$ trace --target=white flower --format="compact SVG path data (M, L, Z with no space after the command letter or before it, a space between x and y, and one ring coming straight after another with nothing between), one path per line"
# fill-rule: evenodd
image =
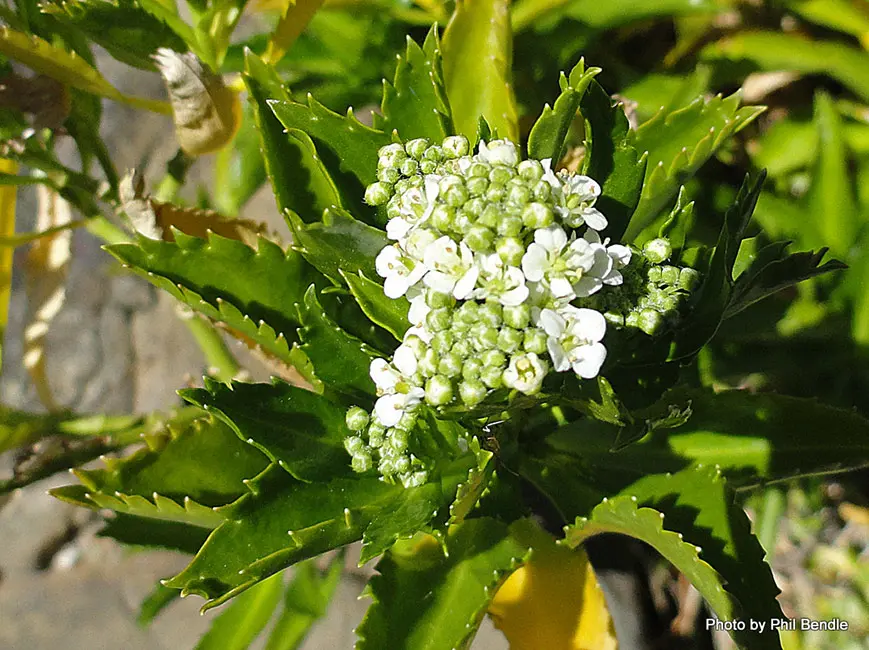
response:
M568 244L568 236L561 227L555 225L536 230L534 236L535 242L531 243L522 259L522 269L527 280L544 283L556 299L572 300L576 295L573 286L585 274L591 270L595 261L594 249L586 239L576 239Z
M506 265L497 253L492 254L479 256L478 264L480 269L479 286L472 294L475 299L495 298L502 304L508 306L515 306L523 303L529 297L529 290L525 283L525 276L520 268Z
M579 201L576 207L570 208L563 206L558 206L557 211L568 226L578 227L584 224L595 230L604 230L608 224L607 220L603 214L593 206L601 192L600 185L588 176L568 174L561 174L565 203L572 198Z
M510 140L494 140L487 144L486 142L481 140L479 146L479 151L477 158L482 161L492 164L501 164L509 166L517 166L519 158L515 145Z
M602 242L597 232L590 229L585 232L584 238L590 245L594 253L594 264L587 274L578 281L574 286L577 295L583 297L591 295L600 289L604 284L614 286L622 284L624 279L619 271L630 263L631 253L630 249L622 245L607 246L609 238Z
M404 240L399 241L399 245L413 259L421 262L424 258L424 253L426 248L437 239L437 234L429 228L421 227L412 230Z
M558 178L552 170L551 167L551 158L548 158L541 161L541 164L544 170L544 174L542 180L546 181L553 189L558 190L559 194L562 192L562 185Z
M418 361L416 356L412 349L409 345L402 344L394 351L392 363L405 378L411 377L416 373L418 366Z
M407 411L421 401L425 394L424 389L417 387L412 387L407 393L397 393L381 396L375 403L374 408L374 412L376 416L383 425L387 427L392 427L396 426Z
M425 273L424 281L425 285L439 293L451 294L457 299L462 300L468 298L475 286L480 271L474 263L473 254L469 247L464 243L458 244L447 236L443 236L427 246L424 255L424 264L429 273Z
M558 312L545 308L540 314L539 320L541 325L548 335L547 348L556 371L562 372L572 368L578 376L588 379L596 377L606 357L606 348L599 342L603 339L606 329L606 322L602 313L589 309L580 309L568 306Z
M387 236L392 239L401 241L409 234L411 230L423 223L428 219L434 209L439 191L439 177L435 175L425 176L423 188L415 187L407 190L401 194L399 201L399 211L401 216L390 219L386 226Z
M385 279L384 286L384 292L387 297L395 299L405 294L409 289L422 279L426 272L426 268L411 258L403 254L397 245L384 247L378 255L375 261L375 268L378 274Z
M547 373L547 364L534 353L512 356L508 366L503 375L503 380L507 386L529 395L534 394L538 392Z
M431 309L426 302L424 291L416 287L412 287L408 292L407 296L410 300L410 307L408 311L408 319L411 324L415 326L422 326L426 318Z
M400 373L387 361L381 358L372 359L369 369L369 374L376 386L378 395L391 394L395 392L397 384L402 378Z

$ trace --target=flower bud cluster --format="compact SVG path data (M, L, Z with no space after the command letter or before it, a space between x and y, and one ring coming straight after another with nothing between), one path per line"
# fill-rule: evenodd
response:
M547 374L572 370L580 378L594 378L607 357L603 341L607 322L600 311L570 304L623 283L622 271L630 264L632 251L598 235L608 225L605 216L594 207L601 186L588 176L553 172L550 160L520 160L516 147L507 140L481 142L475 155L466 137L453 135L437 145L423 139L385 146L379 152L377 181L366 189L365 201L384 208L388 217L387 236L396 243L386 246L376 258L376 271L384 280L384 292L390 298L408 297L410 327L391 360L374 359L369 370L379 397L369 418L347 442L355 467L363 471L377 464L382 475L413 481L415 459L406 454L406 435L395 432L411 428L421 404L436 408L455 406L475 407L499 388L531 395L538 393ZM396 472L396 458L405 459Z
M613 291L593 296L579 301L582 305L602 311L607 321L619 327L636 328L651 336L659 334L667 327L678 320L680 310L691 293L699 285L700 274L692 268L669 265L665 263L672 253L671 245L666 238L657 238L646 243L639 255L635 255L630 265L622 271L624 282Z

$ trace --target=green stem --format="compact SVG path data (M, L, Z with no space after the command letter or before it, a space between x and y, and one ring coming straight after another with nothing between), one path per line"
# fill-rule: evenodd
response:
M182 316L182 320L186 325L204 354L209 368L208 374L223 382L227 383L240 373L241 367L227 346L220 333L212 324L196 314Z
M180 147L176 154L167 164L167 174L159 183L152 197L157 201L165 203L171 203L175 201L181 188L185 182L186 176L195 159L187 155Z

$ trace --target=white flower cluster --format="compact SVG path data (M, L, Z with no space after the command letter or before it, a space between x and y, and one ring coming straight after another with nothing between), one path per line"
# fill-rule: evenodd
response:
M408 297L410 304L408 318L412 325L391 360L374 359L369 370L379 393L370 424L385 427L387 440L391 428L413 426L415 405L425 402L438 408L459 402L473 408L495 390L505 388L531 395L538 393L549 370L573 372L585 379L596 377L604 361L606 321L599 311L570 305L575 299L589 297L605 287L623 283L621 271L631 260L631 249L600 238L608 220L594 207L601 187L590 177L552 171L551 160L520 160L516 147L506 139L482 143L474 156L465 137L452 135L437 146L423 139L385 146L379 151L378 181L367 188L365 198L370 205L386 206L387 236L396 242L382 249L376 260L376 270L384 279L384 293L391 298Z

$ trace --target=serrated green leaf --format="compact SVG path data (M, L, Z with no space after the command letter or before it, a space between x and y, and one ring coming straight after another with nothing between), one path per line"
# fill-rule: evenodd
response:
M186 51L188 47L184 39L165 23L140 7L136 2L129 0L86 2L79 0L61 0L40 5L42 11L54 16L61 22L83 32L90 39L104 48L116 59L131 66L153 71L157 69L150 56L161 46L180 52Z
M195 593L209 599L205 609L221 604L266 577L295 563L359 540L368 524L402 488L386 483L378 478L355 475L333 479L325 483L302 483L274 465L248 484L252 492L221 511L227 520L211 536L187 568L165 584L170 587L182 589L184 594Z
M707 65L697 65L691 74L678 74L652 73L646 74L621 90L619 94L631 102L636 102L636 115L640 124L653 117L663 110L671 112L687 105L701 95L708 92L713 69Z
M195 554L208 537L211 529L176 521L167 521L116 512L105 523L104 527L98 532L98 536L110 538L132 547L175 551L191 555Z
M18 32L3 25L0 29L0 53L60 82L93 94L129 104L136 107L166 114L172 113L169 104L163 101L152 100L124 95L116 89L94 68L78 55L51 44L35 35Z
M725 214L714 253L704 273L702 286L695 294L695 300L690 313L678 334L670 354L671 360L692 357L712 338L719 327L732 296L734 283L733 270L742 239L759 197L765 178L763 171L754 181L747 176L740 189L735 201Z
M377 277L375 266L375 258L389 242L385 232L356 220L346 211L333 207L325 211L321 223L306 224L293 213L287 213L294 233L295 244L311 265L335 282L341 284L341 273L362 273L368 277Z
M399 138L404 142L417 138L427 138L437 144L453 132L450 107L447 102L442 71L440 45L437 29L433 27L429 32L422 48L408 36L405 57L399 57L393 82L384 81L383 96L381 107L382 117L376 116L375 127L387 133L397 131Z
M279 211L284 215L286 210L292 210L308 222L318 220L323 210L332 205L341 205L341 198L337 187L317 154L316 146L306 133L298 129L284 129L269 106L268 101L275 100L290 101L290 96L277 73L248 49L244 56L245 80L254 110L254 117L260 137L265 168L270 179Z
M372 359L379 356L376 351L363 342L344 331L325 314L317 298L315 290L312 286L305 296L304 302L305 308L302 314L303 327L298 331L302 344L300 348L310 360L319 379L325 383L327 388L363 400L374 393L374 384L369 375L369 367Z
M404 650L464 649L469 647L495 589L504 575L527 557L528 548L511 536L508 526L492 519L482 518L466 521L452 528L444 541L449 554L446 558L441 546L431 537L406 542L403 549L390 551L376 566L379 574L370 580L368 593L374 601L358 629L357 650Z
M320 480L349 472L349 458L343 446L343 439L350 433L345 424L345 411L322 396L277 380L272 384L250 384L234 382L229 386L209 379L203 389L186 389L180 392L182 397L220 418L244 441L258 448L281 467L299 480L307 481Z
M135 243L116 244L105 248L136 272L210 318L224 323L243 334L286 363L303 366L297 353L293 352L290 343L296 339L296 329L300 323L296 304L302 301L304 292L317 275L296 251L285 252L275 244L261 237L256 251L241 242L212 234L207 241L175 231L175 242L156 241L140 236Z
M263 57L265 63L274 66L285 55L287 51L306 28L316 13L322 6L324 0L297 0L292 2L288 2L273 32L269 38L268 46Z
M449 509L449 525L458 524L465 520L476 507L481 497L488 488L493 476L495 468L494 454L488 450L482 449L478 438L473 436L469 444L470 450L476 461L462 481L458 486L455 497Z
M341 171L352 174L357 183L360 200L365 186L375 182L379 149L392 141L390 135L363 125L355 117L350 109L345 117L329 110L308 94L307 105L291 101L273 99L267 101L278 120L288 129L295 129L307 133L314 141L332 178L338 183ZM327 154L331 154L331 159L327 161Z
M580 110L587 123L586 144L591 149L582 170L601 185L601 195L595 204L607 218L609 224L605 231L606 235L617 241L621 240L641 196L646 160L630 142L630 128L621 104L615 104L597 82L592 79L580 103Z
M324 573L320 571L312 559L296 566L293 579L287 588L284 603L284 608L269 637L264 650L295 650L304 640L311 626L324 615L340 581L344 566L344 552L336 555Z
M178 500L189 497L201 504L211 506L223 505L235 500L246 492L242 482L260 473L268 463L264 456L241 441L230 428L214 418L198 419L177 429L170 425L170 433L161 438L152 437L148 446L124 458L104 458L105 469L78 469L75 474L88 489L108 494L117 492L148 497L156 493Z
M642 197L625 235L629 241L652 223L663 207L671 200L678 190L722 145L726 140L752 122L766 108L748 106L739 109L741 94L737 92L726 98L717 96L707 101L700 97L684 108L668 113L662 111L655 117L645 123L635 132L634 145L640 152L646 152L648 159Z
M819 146L808 196L809 209L820 246L827 246L838 256L847 256L853 245L862 222L849 172L849 158L843 136L841 119L829 95L820 91L815 98L815 126L818 132Z
M363 312L370 320L391 333L398 341L403 340L404 334L410 326L407 316L409 309L409 301L403 296L397 299L391 299L385 296L382 285L378 282L368 279L364 274L342 273L343 278Z
M178 590L168 588L158 583L152 591L141 603L137 619L137 623L142 626L146 626L150 624L162 610L176 601L180 596Z
M664 514L664 522L670 530L676 530L689 542L699 546L701 557L718 572L732 601L729 610L715 613L723 620L735 618L767 621L784 617L776 601L779 592L769 566L764 561L764 550L752 534L750 524L744 511L736 504L718 468L707 466L699 466L673 474L660 474L644 477L624 490L623 495L637 499L639 505L649 505ZM767 627L761 635L754 631L735 632L734 637L747 647L781 649L777 631ZM713 590L717 593L717 588L708 586L706 591ZM703 589L695 585L707 599Z
M183 499L183 505L169 498L156 494L151 495L151 500L139 495L127 495L119 493L112 495L103 494L91 491L85 485L72 485L53 489L48 493L63 501L95 510L108 509L121 513L167 521L183 523L208 529L215 528L223 521L223 517L215 509L201 505L190 499Z
M584 59L580 60L567 76L562 72L559 82L561 93L552 106L546 105L529 133L527 146L529 158L541 160L550 158L555 165L563 156L566 137L580 104L581 99L592 79L601 72L600 68L592 67L586 70Z
M216 617L208 630L193 650L246 650L270 620L281 598L284 587L281 574L277 574L259 583L243 594Z
M694 544L682 540L682 535L672 530L665 530L663 526L666 521L660 512L651 508L639 508L637 500L627 496L620 496L610 499L605 499L586 517L577 518L575 523L565 528L564 544L574 549L591 536L603 533L618 533L639 539L651 546L683 573L706 600L712 610L720 620L734 620L733 604L723 588L721 576L707 563L699 558L700 552Z
M519 137L516 102L511 83L512 49L512 36L508 0L458 0L452 16L445 30L443 40L443 64L447 95L456 131L472 140L476 137L479 117L483 117L499 136L517 142Z
M774 71L784 70L810 74L825 74L847 86L865 101L869 100L869 54L842 42L825 41L815 38L810 39L795 33L760 31L738 32L706 46L700 53L701 59L714 60L725 59L736 62L747 62L759 69Z

